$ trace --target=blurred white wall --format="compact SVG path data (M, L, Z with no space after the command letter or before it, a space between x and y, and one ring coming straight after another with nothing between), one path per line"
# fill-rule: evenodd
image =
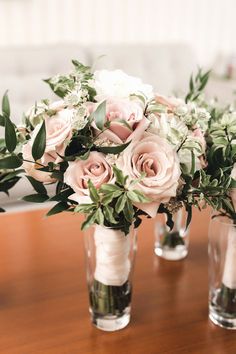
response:
M200 65L210 65L218 53L229 54L236 51L236 42L235 38L236 28L236 0L98 0L0 0L0 46L43 44L63 42L74 42L89 45L94 43L99 44L140 42L144 43L173 42L190 43L195 51Z

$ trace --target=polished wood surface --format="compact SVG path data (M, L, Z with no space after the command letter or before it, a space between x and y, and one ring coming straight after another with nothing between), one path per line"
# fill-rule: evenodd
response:
M187 259L176 262L161 260L153 254L153 222L149 220L144 222L139 230L138 251L135 270L132 318L130 325L121 331L110 333L100 331L91 325L88 310L88 301L85 274L82 234L80 230L81 220L78 216L63 214L49 218L43 218L45 211L38 211L12 213L0 215L0 354L32 354L37 353L54 354L156 354L163 353L176 354L181 353L212 354L236 353L236 332L224 330L213 325L208 318L207 235L208 213L195 213L191 231L190 253Z

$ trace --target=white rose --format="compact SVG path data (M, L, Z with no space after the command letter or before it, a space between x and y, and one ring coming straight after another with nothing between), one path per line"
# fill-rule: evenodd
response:
M92 85L95 89L97 93L96 100L99 101L105 99L110 96L122 98L126 98L133 94L138 94L142 93L149 99L153 97L153 89L151 85L143 84L141 79L131 76L127 75L126 73L121 70L107 71L109 70L102 70L98 71L95 71L94 76L94 81Z

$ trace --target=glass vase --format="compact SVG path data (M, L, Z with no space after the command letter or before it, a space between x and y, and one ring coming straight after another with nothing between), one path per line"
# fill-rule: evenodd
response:
M209 316L212 322L217 325L229 329L236 329L236 226L230 218L220 216L212 217L209 227L209 246L208 250L209 256Z
M126 327L130 321L132 286L132 277L136 248L136 230L132 227L129 234L125 235L122 231L104 227L99 225L94 225L84 232L84 237L86 254L87 272L87 277L91 319L92 323L98 328L105 331L115 331Z
M174 224L172 231L164 222L162 224L158 219L155 223L155 243L154 250L156 255L161 257L167 260L180 260L186 257L188 253L189 239L189 227L186 231L186 220L184 216L183 209L179 209L176 213L174 213L172 217Z

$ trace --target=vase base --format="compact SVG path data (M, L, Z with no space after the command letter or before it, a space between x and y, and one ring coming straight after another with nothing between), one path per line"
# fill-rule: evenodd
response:
M130 320L130 315L129 313L125 313L121 316L114 316L110 315L104 316L99 316L95 314L92 313L92 322L95 327L101 330L110 332L120 330L124 328L129 324Z
M210 305L209 309L209 317L212 322L216 325L226 329L236 330L236 318L230 318L230 316L226 314L225 315L221 313L218 312L213 305Z
M174 261L183 259L187 256L188 252L188 251L185 245L179 245L174 248L166 247L161 247L159 246L155 247L155 254L160 257L167 260L171 260Z

